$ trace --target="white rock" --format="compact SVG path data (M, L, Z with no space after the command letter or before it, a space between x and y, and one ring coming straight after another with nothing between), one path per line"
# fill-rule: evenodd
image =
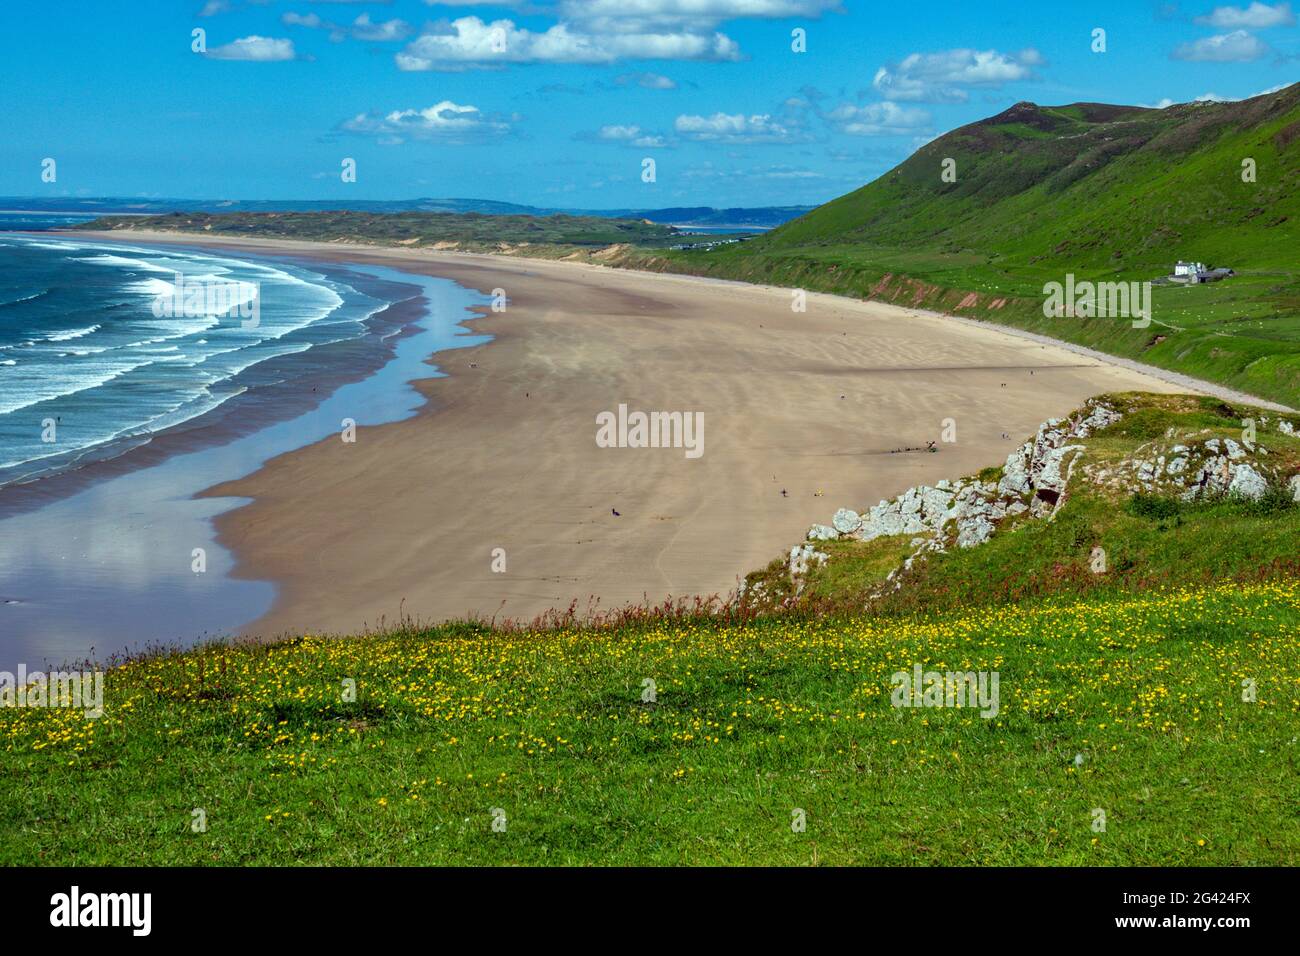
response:
M1235 467L1231 481L1228 487L1228 493L1239 495L1252 500L1260 500L1267 490L1267 481L1251 465L1243 463Z
M1292 499L1296 502L1300 502L1300 474L1296 474L1290 480L1288 486L1292 493Z
M916 513L905 516L899 533L912 534L918 534L926 530L926 526L922 521Z
M1213 495L1225 493L1231 480L1230 461L1225 457L1211 457L1204 460L1195 474L1188 483L1188 490L1182 497L1187 501L1206 494Z
M791 549L789 560L789 569L792 577L800 577L805 576L810 567L823 564L827 559L827 555L817 551L812 545L800 545Z
M987 518L977 515L974 519L963 523L960 528L957 540L958 548L969 548L987 542L994 532L994 526Z
M831 523L835 530L842 534L850 534L860 528L863 522L861 516L856 512L846 508L841 508L833 515Z
M1067 445L1051 449L1043 457L1039 474L1035 483L1037 492L1051 492L1058 496L1065 491L1065 479L1062 475L1060 470L1066 455L1072 452L1083 451L1084 445ZM1151 467L1148 463L1145 467Z
M839 533L833 528L825 525L817 524L811 527L807 535L807 540L833 540L839 538Z
M878 505L872 508L867 515L862 517L862 524L856 535L860 540L868 541L878 537L895 535L904 533L904 522L898 505L883 501Z
M1108 426L1121 419L1121 414L1106 405L1099 404L1092 409L1091 413L1073 426L1070 431L1070 437L1085 438L1091 436L1092 432Z
M1004 467L1004 473L998 484L998 493L1004 496L1023 494L1031 489L1029 469L1034 447L1031 443L1026 443L1007 457Z
M922 516L927 525L936 529L940 527L947 520L949 506L954 496L952 492L938 487L931 488L922 486L919 490Z

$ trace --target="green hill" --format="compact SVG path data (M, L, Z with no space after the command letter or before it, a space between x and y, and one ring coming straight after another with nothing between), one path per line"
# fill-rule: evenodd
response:
M1161 110L1085 103L1054 108L1021 102L1001 114L950 132L928 144L888 174L757 239L708 251L673 251L661 257L630 257L627 264L758 281L875 298L1011 324L1214 381L1296 407L1300 401L1300 83L1278 92L1235 103L1190 103ZM1233 268L1238 276L1212 285L1155 287L1152 326L1135 330L1127 320L1043 317L1043 285L1073 273L1077 279L1141 281L1166 276L1180 259ZM1243 181L1243 160L1254 161L1254 182ZM942 178L946 159L955 161L955 182Z
M825 205L750 245L750 252L861 243L898 248L924 246L947 255L975 254L1006 274L1025 278L1025 291L1033 293L1041 278L1066 269L1085 274L1162 275L1180 258L1232 264L1241 269L1294 268L1300 227L1300 86L1239 103L1191 103L1161 110L1093 104L1046 108L1023 102L992 118L963 127L933 141L878 181ZM1256 183L1242 181L1242 161L1255 159ZM955 183L940 179L946 158L955 160Z

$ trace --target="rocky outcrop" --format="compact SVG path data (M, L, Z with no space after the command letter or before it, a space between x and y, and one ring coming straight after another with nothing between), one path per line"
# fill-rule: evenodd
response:
M1266 461L1270 454L1268 448L1258 443L1246 444L1231 438L1166 435L1163 440L1144 444L1129 458L1114 464L1085 467L1087 478L1097 486L1127 493L1139 492L1177 497L1185 501L1227 495L1260 500L1273 482L1282 483L1287 479Z
M862 525L862 518L855 512L849 509L841 508L832 516L831 526L837 533L843 535L850 534L858 530Z
M811 545L798 545L791 549L789 557L789 569L792 579L803 577L812 566L819 565L827 561L827 555L818 551Z
M1036 516L1050 516L1063 502L1072 470L1085 445L1074 442L1120 420L1120 413L1108 405L1093 402L1070 419L1051 419L1040 427L1035 437L1007 456L1001 477L995 482L976 479L944 480L933 486L915 486L892 500L883 500L863 514L842 507L831 519L831 526L815 525L809 532L809 540L827 540L833 536L864 541L904 534L919 536L916 541L924 550L944 550L950 543L962 548L974 547L988 540L1003 519L1029 512Z
M1269 450L1254 440L1254 431L1243 432L1243 440L1212 436L1208 428L1199 434L1167 432L1163 439L1141 445L1133 455L1116 462L1088 462L1085 440L1122 419L1122 411L1096 399L1070 417L1043 422L1034 437L1009 454L996 480L969 478L913 487L862 512L843 507L833 514L830 525L813 525L807 536L809 541L845 540L870 541L878 538L911 535L912 554L885 581L901 587L900 575L926 554L982 545L1009 519L1023 516L1050 521L1065 503L1077 466L1089 484L1128 495L1138 492L1175 496L1188 501L1203 497L1229 495L1259 500L1273 483L1285 483L1296 501L1300 501L1300 474L1288 478L1268 464ZM815 563L823 563L827 558L807 543L790 551L790 574L797 580ZM1288 436L1298 433L1289 421L1278 420L1277 431ZM1266 429L1271 424L1265 416L1260 422Z

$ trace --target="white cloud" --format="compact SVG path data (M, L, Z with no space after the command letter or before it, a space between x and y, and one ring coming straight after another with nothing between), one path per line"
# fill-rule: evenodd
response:
M398 41L405 39L413 31L413 27L405 21L396 18L381 22L373 22L367 13L359 15L350 26L344 26L322 18L315 13L302 14L287 12L281 16L281 22L287 25L316 29L329 30L331 41L340 42L350 36L356 40L375 42Z
M427 108L390 111L386 114L362 113L340 124L342 130L353 133L378 136L383 143L399 143L409 139L436 141L451 144L462 144L498 138L510 132L510 124L503 118L485 115L476 107L445 100Z
M1033 77L1033 68L1045 62L1035 49L1027 49L1016 54L1008 54L993 50L954 49L932 53L913 53L899 62L879 67L872 84L887 100L952 103L968 101L969 96L962 86L999 88L1006 83L1026 80Z
M1230 6L1217 7L1209 14L1195 19L1197 23L1217 28L1230 30L1238 28L1263 29L1278 26L1290 26L1295 24L1296 20L1289 3L1270 5L1256 1L1247 7L1241 8Z
M803 134L784 125L768 114L728 114L717 112L711 116L693 115L679 115L674 122L674 130L685 138L701 142L718 142L740 144L765 143L785 143L802 141L806 138Z
M595 135L596 139L608 142L612 142L642 148L664 148L669 145L666 139L661 135L648 133L636 125L606 125L601 127Z
M615 82L621 86L635 84L645 89L666 90L678 89L677 83L669 77L654 73L643 72L624 74L617 77Z
M338 24L322 18L315 13L299 14L295 12L287 12L281 16L281 22L286 25L325 30L329 31L329 39L333 42L338 43L344 41L348 35L347 30Z
M726 20L801 16L815 18L826 12L842 12L841 0L559 0L555 6L541 11L528 6L524 0L493 4L497 6L520 6L530 13L553 13L558 21L544 30L530 30L507 18L488 22L474 15L431 24L396 58L399 68L410 71L457 70L526 63L566 63L601 64L640 59L697 60L739 60L740 50L736 42L716 28ZM477 1L425 0L431 6L478 6ZM661 84L673 82L657 76ZM650 88L674 88L670 84Z
M561 18L566 21L588 24L592 32L604 33L672 31L685 28L694 31L707 31L728 20L800 17L819 18L823 12L842 11L840 0L561 0L559 7Z
M750 171L746 174L751 177L773 180L799 180L824 178L822 173L805 168L791 167L778 167L773 166Z
M817 18L824 12L842 12L842 0L559 0L557 14L566 21L589 21L606 19L631 23L630 32L640 32L640 24L650 21L675 24L690 23L713 25L726 20L784 18L797 16ZM534 13L540 12L530 0L422 0L426 5L436 7L463 7L486 6L525 9Z
M824 118L839 131L851 135L868 136L913 134L929 125L931 118L929 113L921 109L900 107L896 103L887 101L863 106L844 104L826 113Z
M1237 30L1230 33L1203 38L1193 42L1180 45L1172 54L1174 59L1196 62L1246 62L1260 59L1268 53L1269 47L1261 40L1244 30Z
M567 16L574 18L594 18L602 16L659 17L683 19L693 17L718 22L731 19L752 18L785 18L795 16L819 16L822 12L841 9L841 0L562 0L561 6Z
M601 139L617 141L626 141L633 140L640 135L641 131L640 127L635 125L606 125L601 127L597 135Z
M688 32L666 33L623 33L608 35L578 32L561 22L540 33L519 27L511 20L484 21L477 17L463 17L446 24L436 24L410 43L395 59L399 68L406 71L455 70L511 63L568 63L599 64L631 59L732 60L740 58L736 43L721 33L701 34Z
M1182 43L1173 53L1174 59L1195 62L1251 62L1269 54L1269 45L1255 35L1249 34L1244 30L1235 30L1228 34L1218 34L1214 36L1207 36L1192 43Z
M211 49L204 54L209 58L223 60L232 60L262 62L275 62L293 60L296 56L292 40L251 35Z
M362 13L352 24L350 30L352 36L358 40L383 42L388 41L398 41L406 38L413 31L411 25L405 21L396 18L380 22L372 22L367 14Z

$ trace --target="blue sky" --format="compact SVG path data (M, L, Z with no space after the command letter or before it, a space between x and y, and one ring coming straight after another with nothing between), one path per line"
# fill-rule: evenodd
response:
M1024 100L1047 104L1092 101L1153 105L1205 97L1242 98L1300 80L1300 29L1290 4L1244 4L945 2L887 5L849 0L525 0L514 3L395 0L389 3L312 0L5 0L0 9L0 195L286 199L476 197L541 205L591 208L810 204L824 201L877 177L931 137ZM46 156L57 160L57 181L42 182L41 163ZM653 157L657 181L642 182L642 163ZM342 162L356 162L356 182L341 181ZM1096 28L1105 30L1105 53L1092 52ZM793 51L795 28L806 32L806 52Z

